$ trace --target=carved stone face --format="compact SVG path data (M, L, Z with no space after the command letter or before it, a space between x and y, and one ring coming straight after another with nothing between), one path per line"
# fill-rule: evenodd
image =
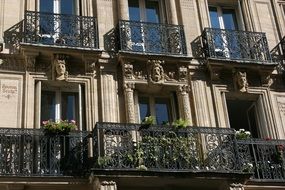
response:
M160 80L161 78L161 67L160 69L159 65L156 64L153 68L153 78L155 82L156 80L156 82Z
M129 64L125 64L125 77L129 79L132 79L133 77L133 65Z
M59 76L64 75L66 71L65 60L58 60L55 66L55 69L58 77Z
M238 74L238 78L237 82L240 88L241 87L245 87L247 85L247 81L246 74L244 73L239 72Z
M246 72L237 72L235 75L236 87L237 85L238 90L242 92L246 92L248 87L248 83L247 79Z

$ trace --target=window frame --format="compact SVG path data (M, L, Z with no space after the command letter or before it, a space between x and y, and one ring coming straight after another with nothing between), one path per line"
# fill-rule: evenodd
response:
M150 0L148 1L153 1L158 2L159 14L159 22L157 23L166 23L167 20L166 15L167 17L166 10L165 1L163 0ZM147 22L146 5L146 0L136 0L139 2L140 18L140 22ZM130 14L129 10L128 13ZM129 17L130 19L130 16Z
M150 115L156 117L156 112L155 107L156 103L156 99L168 99L169 105L168 104L169 109L168 118L169 116L169 121L167 122L171 123L176 119L178 115L178 111L175 105L175 98L173 94L161 95L154 94L154 95L147 94L141 93L135 93L135 102L137 113L137 120L139 123L145 118L141 118L140 113L140 101L139 103L140 98L147 98L149 103Z

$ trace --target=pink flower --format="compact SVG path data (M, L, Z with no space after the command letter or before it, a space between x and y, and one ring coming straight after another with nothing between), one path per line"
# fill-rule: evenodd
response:
M48 123L48 121L42 121L43 126L44 125L47 125Z
M76 124L76 121L75 120L71 120L70 123L75 124Z

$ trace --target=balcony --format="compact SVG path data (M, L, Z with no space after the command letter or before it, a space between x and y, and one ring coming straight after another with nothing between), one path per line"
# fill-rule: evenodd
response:
M130 21L121 20L119 23L120 51L133 52L148 54L153 54L176 55L185 55L187 54L186 50L186 46L183 26L166 24L150 23L144 22Z
M285 181L285 171L284 167L285 161L285 141L277 140L247 139L237 139L235 130L230 128L219 128L191 127L184 129L175 129L170 126L152 126L146 129L145 125L110 123L97 123L93 133L94 143L93 147L94 157L96 161L94 171L118 171L122 172L139 171L141 175L144 172L158 172L176 174L181 172L184 173L206 174L213 173L217 174L236 175L253 174L250 180L275 182L280 181Z
M251 32L232 30L228 30L213 28L205 28L202 35L204 52L206 57L210 59L217 59L234 61L247 62L266 64L271 63L272 61L268 46L267 39L265 33L255 32Z
M170 175L183 174L193 174L202 176L211 175L224 177L251 176L251 181L285 182L285 141L279 140L247 139L236 139L235 130L228 128L219 128L191 127L184 129L175 129L170 126L148 126L136 124L104 123L97 123L91 136L88 132L77 131L72 132L68 135L59 135L53 136L47 135L40 129L14 129L0 128L0 176L24 176L28 177L33 176L77 176L79 177L88 176L92 171L94 174L118 172L129 175L136 174L142 175L157 174L165 174ZM93 158L89 158L91 149L93 149ZM91 144L91 137L93 144Z
M4 32L4 37L5 43L9 44L14 47L18 47L20 43L39 44L45 45L60 46L72 47L81 48L85 48L98 49L98 39L97 22L94 17L90 17L73 15L57 14L38 12L26 11L24 20L18 23Z
M84 174L86 163L87 141L87 133L83 132L73 132L66 136L67 135L48 136L44 134L42 130L38 129L16 129L0 128L0 176L75 176L80 176Z

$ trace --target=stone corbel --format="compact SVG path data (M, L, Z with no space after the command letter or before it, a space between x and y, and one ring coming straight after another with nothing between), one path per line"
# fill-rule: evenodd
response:
M85 67L85 74L89 76L92 76L94 79L96 76L96 67L98 59L94 58L86 58L84 59Z
M262 72L260 73L262 85L264 87L270 88L273 83L274 83L274 78L273 80L272 73L270 72Z
M222 67L220 66L209 66L209 69L212 82L213 81L219 81L221 80L220 76L221 78L221 73Z

